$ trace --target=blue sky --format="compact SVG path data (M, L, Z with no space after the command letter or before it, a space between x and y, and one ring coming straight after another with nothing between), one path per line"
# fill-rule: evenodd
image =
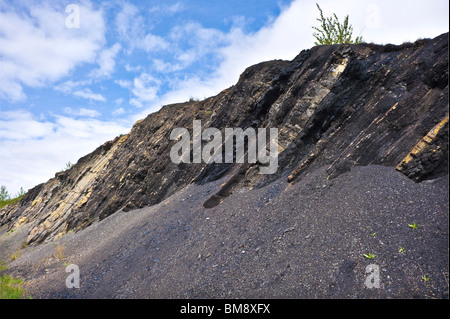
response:
M448 0L414 1L320 1L298 0L196 1L192 0L154 1L112 1L76 0L64 1L0 0L0 185L5 185L11 193L16 193L22 185L26 190L49 179L69 161L73 163L105 142L120 134L128 133L133 123L166 104L185 101L192 97L202 99L216 94L235 83L245 68L256 63L273 59L292 59L302 50L313 46L312 26L317 24L318 11L314 4L318 1L326 16L336 13L339 18L349 14L355 35L362 35L365 41L383 44L413 41L419 38L431 38L448 31ZM79 27L74 27L74 11L65 9L72 3L79 9Z

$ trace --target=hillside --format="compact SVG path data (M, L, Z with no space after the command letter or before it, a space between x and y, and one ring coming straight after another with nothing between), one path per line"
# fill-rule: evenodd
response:
M130 133L108 142L79 160L74 166L30 190L18 203L4 207L0 213L0 260L9 260L12 254L20 252L5 272L25 278L27 289L33 297L169 298L252 297L262 298L373 297L419 297L448 298L448 33L431 40L426 39L398 46L369 44L318 46L303 51L292 61L269 61L246 68L235 85L208 99L165 106L134 125ZM278 128L278 168L275 174L259 174L262 163L174 163L169 154L175 142L170 139L171 130L180 126L192 132L193 120L201 120L202 128ZM65 263L77 263L82 273L82 287L71 291L65 287ZM364 288L365 268L371 262L381 267L381 289ZM63 262L54 256L56 247L64 247ZM364 257L369 251L376 256L372 261ZM432 278L428 283L421 279L424 274ZM420 225L416 230L408 226L413 223Z

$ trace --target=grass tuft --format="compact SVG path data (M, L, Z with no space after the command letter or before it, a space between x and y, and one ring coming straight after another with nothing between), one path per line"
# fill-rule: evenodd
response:
M24 297L24 291L22 287L23 281L22 279L19 279L11 277L7 275L4 275L0 276L0 299L20 299Z

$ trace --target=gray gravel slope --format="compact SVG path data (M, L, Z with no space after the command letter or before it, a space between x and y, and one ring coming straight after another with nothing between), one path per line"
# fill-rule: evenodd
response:
M326 180L325 167L291 185L283 178L261 189L234 193L213 209L205 209L202 204L221 187L222 180L204 185L191 185L157 205L128 212L119 212L75 234L67 234L52 243L20 249L20 257L9 263L9 268L5 272L25 278L27 291L34 298L448 298L448 176L416 184L389 166L356 167L335 179ZM78 264L80 270L81 286L78 290L65 287L65 268L68 263ZM380 273L379 288L366 288L366 267L371 264L378 266ZM2 248L18 241L19 230L12 241L13 235L0 232ZM62 261L56 255L57 245L64 248ZM374 254L374 259L367 259L364 254ZM409 227L414 223L418 225L417 230Z

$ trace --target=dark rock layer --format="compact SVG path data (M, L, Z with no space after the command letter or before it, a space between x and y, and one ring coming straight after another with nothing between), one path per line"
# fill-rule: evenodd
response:
M56 174L54 178L30 190L17 205L4 207L0 214L0 225L7 225L9 229L24 223L31 223L27 244L39 243L59 237L71 230L77 231L120 210L127 211L158 203L191 183L204 184L226 176L222 188L203 203L205 208L214 207L235 191L262 187L281 177L293 184L320 167L326 166L328 178L334 178L356 166L376 165L393 166L415 181L433 179L448 173L448 33L431 40L421 40L410 44L382 46L371 44L319 46L303 51L293 61L269 61L249 67L241 76L237 84L208 99L164 106L161 110L136 123L130 133L108 142L81 159L71 169ZM168 155L175 141L170 140L170 132L177 127L184 127L192 131L193 120L202 120L202 127L231 128L265 127L279 129L279 168L273 175L259 175L259 164L174 164Z

